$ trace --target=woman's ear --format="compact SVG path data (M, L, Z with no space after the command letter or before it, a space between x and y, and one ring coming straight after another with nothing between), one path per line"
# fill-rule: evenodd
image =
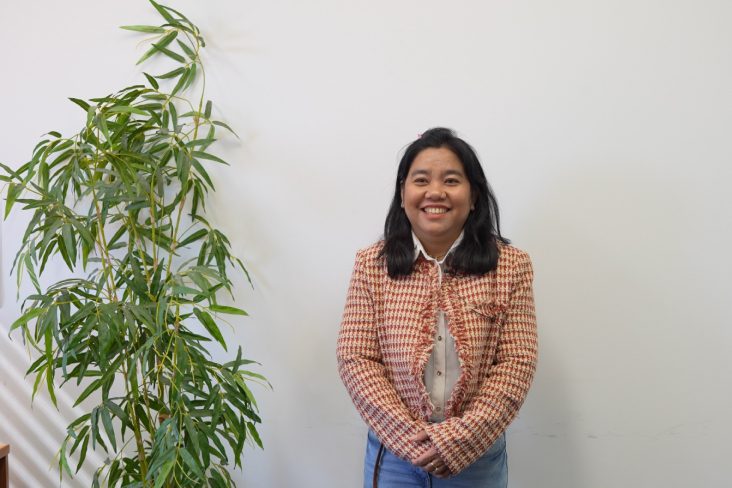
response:
M402 182L400 186L401 187L400 192L401 208L404 208L404 183Z

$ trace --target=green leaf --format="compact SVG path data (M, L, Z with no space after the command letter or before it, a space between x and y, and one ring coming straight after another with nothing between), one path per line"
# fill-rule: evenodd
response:
M212 103L209 99L209 101L207 101L204 112L204 115L206 119L210 118L212 109Z
M95 117L95 124L101 131L105 138L108 143L111 143L110 135L106 121L106 119L101 113Z
M194 457L187 449L183 448L179 452L183 460L186 464L196 475L200 477L205 477L200 467L194 458Z
M204 237L208 235L209 231L206 229L200 229L183 240L178 243L178 248L183 247Z
M24 314L13 323L8 331L11 332L17 328L25 325L31 320L45 313L48 310L45 308L33 308Z
M200 452L200 448L198 436L198 432L193 423L193 421L190 415L184 415L183 418L187 437L192 441L195 452ZM209 463L204 462L204 466Z
M106 111L109 113L132 113L145 116L149 115L149 113L145 111L135 107L129 106L118 105L111 107Z
M257 404L254 396L243 378L236 376L235 381L237 384L245 393L250 402L257 408Z
M178 34L178 30L171 30L158 40L158 41L152 44L160 50L165 48L176 38Z
M165 29L161 27L144 25L126 25L124 26L120 26L121 29L132 31L147 33L151 33L160 34L165 32Z
M184 88L188 88L196 78L197 70L198 63L192 63L190 67L190 72Z
M164 47L161 47L153 43L154 49L175 60L181 63L185 63L185 58L177 53L168 49Z
M223 470L223 468L217 467L212 473L212 480L216 483L215 488L231 488L232 484L228 471ZM224 475L221 475L223 471Z
M13 170L8 166L2 163L0 163L0 168L1 168L11 177L16 177L16 172Z
M22 191L23 187L19 185L11 182L8 186L7 193L6 204L4 217L6 220L16 200Z
M185 67L179 67L175 69L161 75L157 75L156 78L161 79L167 79L172 78L177 76L185 71Z
M192 151L191 153L193 157L200 159L204 159L214 161L222 164L229 165L229 163L228 163L222 159L209 153L204 152L200 151Z
M100 388L103 384L103 378L98 378L90 383L85 389L82 393L77 399L73 406L75 407L78 405L92 393Z
M82 238L87 244L89 246L93 248L95 244L94 238L89 231L89 229L85 226L78 220L73 217L69 219L71 223L76 229L78 231Z
M83 436L83 441L81 447L78 464L77 463L76 469L77 474L86 458L89 441L89 436L88 434Z
M185 43L180 41L181 40L176 41L183 51L188 55L191 60L195 60L197 56L196 55L194 51Z
M171 93L173 95L177 94L185 85L186 83L187 77L190 76L190 69L186 69L184 74L181 75L178 81L173 89Z
M168 13L167 8L159 4L153 0L150 0L150 2L153 6L160 14L167 21L172 24L176 24L176 20Z
M161 488L166 481L168 475L176 462L175 457L165 462L158 473L156 478L154 488Z
M36 394L38 390L40 383L43 378L45 374L46 370L44 369L36 375L36 379L35 379L32 391L31 399L31 403L33 402Z
M138 60L136 63L137 66L149 58L158 51L156 47L154 45L148 49Z
M59 465L61 469L60 476L61 478L65 471L69 476L73 476L71 470L68 464L66 453L66 447L68 440L68 436L63 442L61 447L59 451Z
M72 264L76 262L76 243L74 238L71 224L64 224L62 227L62 236L64 240L64 246L69 256L69 260Z
M230 314L237 315L248 316L247 312L241 309L229 306L217 305L212 305L208 308L213 312Z
M203 462L204 467L210 465L210 448L207 435L202 429L198 433L198 441L197 445L200 446L201 457Z
M51 346L52 348L52 329L49 328L46 332L46 343L47 359L49 359L45 375L46 379L46 385L51 399L54 407L58 408L57 401L55 393L55 386L53 382L54 374L54 364L53 360Z
M112 445L113 450L115 451L117 450L116 443L116 439L114 429L112 422L111 416L108 409L102 408L100 410L103 424L105 432Z
M197 308L194 308L194 313L199 320L210 334L216 340L227 350L227 345L218 327L212 318L208 313Z
M214 125L222 127L226 129L238 138L239 137L233 129L225 123L220 121L212 121L212 122Z
M55 241L57 244L60 253L69 270L73 270L73 263L70 259L68 250L66 248L65 241L62 236L58 236Z
M30 254L26 254L24 260L25 268L28 275L35 289L36 289L37 293L41 294L40 284L39 284L38 280Z
M69 452L71 455L75 452L79 445L82 441L89 429L89 426L83 426L77 434L72 427L67 427L67 438L74 438L75 440Z
M124 423L126 424L129 423L129 418L122 408L111 400L104 400L104 404L109 410L112 413Z
M143 72L143 74L146 78L152 87L156 90L160 89L159 88L159 85L157 81L154 77L148 74Z
M169 107L171 119L172 127L173 131L177 133L179 132L178 121L177 111L174 103L170 103L168 107Z
M214 189L213 183L208 173L201 164L198 160L192 158L191 163L196 170L198 174L202 176L206 183L208 184L209 188Z
M88 111L90 108L90 104L83 100L76 98L69 97L70 102L71 101L83 109L83 110Z
M247 422L247 429L252 436L252 437L257 444L260 448L264 448L264 445L262 445L262 440L259 436L259 432L257 432L257 429L253 422Z

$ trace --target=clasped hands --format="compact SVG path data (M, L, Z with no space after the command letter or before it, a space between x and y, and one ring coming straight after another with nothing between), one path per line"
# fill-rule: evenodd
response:
M438 453L436 447L432 444L426 431L422 430L410 438L410 441L417 443L428 441L430 446L428 450L417 458L413 460L413 464L440 478L448 477L451 473L445 462Z

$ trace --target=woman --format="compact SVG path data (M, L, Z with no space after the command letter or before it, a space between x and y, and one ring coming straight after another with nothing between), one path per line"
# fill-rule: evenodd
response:
M364 471L364 487L506 487L507 479L504 431L517 413L532 382L537 356L536 328L532 286L533 274L529 256L500 235L498 207L473 148L448 129L436 128L424 133L406 149L398 168L394 196L385 223L384 240L358 252L339 333L337 353L340 375L359 413L370 427Z

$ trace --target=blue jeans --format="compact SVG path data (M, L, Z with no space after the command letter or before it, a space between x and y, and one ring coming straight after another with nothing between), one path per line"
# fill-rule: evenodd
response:
M507 460L505 434L502 434L488 450L485 454L461 472L448 478L440 478L433 476L422 469L396 456L385 448L382 455L378 475L378 488L506 488L508 480ZM364 488L372 488L375 463L381 444L373 433L369 430L364 467Z

